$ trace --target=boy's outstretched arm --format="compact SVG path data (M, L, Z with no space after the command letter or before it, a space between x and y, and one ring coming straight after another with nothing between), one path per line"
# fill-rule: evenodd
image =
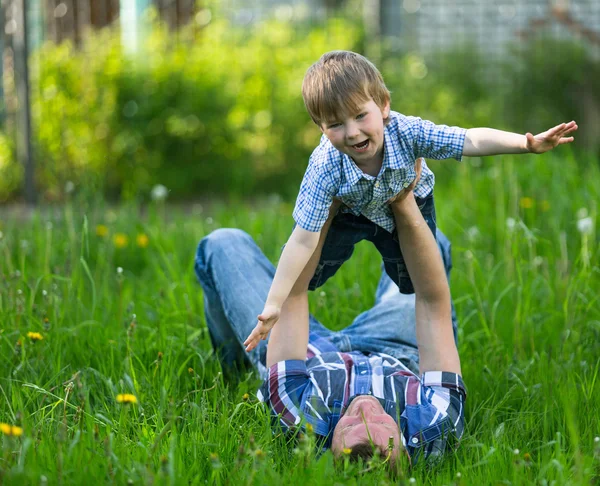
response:
M537 153L543 153L553 149L558 145L573 142L574 137L568 136L579 128L574 120L568 123L563 123L535 136L530 133L524 135L488 128L477 128L467 129L463 151L463 156L482 156L506 154Z
M324 233L323 229L319 232L311 232L296 226L282 253L263 311L258 317L258 321L255 327L244 343L247 352L253 350L261 340L266 339L270 331L278 320L283 305L302 272L313 255L318 245L320 237ZM339 209L339 203L335 200L330 211Z

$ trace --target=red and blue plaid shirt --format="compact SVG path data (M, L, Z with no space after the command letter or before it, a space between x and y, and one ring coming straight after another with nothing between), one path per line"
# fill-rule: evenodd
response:
M421 457L439 456L462 436L464 425L464 404L466 396L466 389L461 377L455 373L443 372L426 372L419 378L397 359L385 354L376 353L367 355L360 352L340 352L328 341L311 332L306 361L294 360L282 361L271 366L268 376L258 393L259 399L268 405L273 416L285 430L303 427L307 423L311 424L316 434L321 437L324 449L330 448L334 428L354 396L369 394L378 399L384 409L399 425L404 446L414 461Z

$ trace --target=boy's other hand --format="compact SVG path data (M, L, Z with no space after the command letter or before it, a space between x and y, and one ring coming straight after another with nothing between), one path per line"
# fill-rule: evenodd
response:
M407 195L413 191L420 178L422 171L422 164L425 160L422 158L418 158L415 162L415 168L416 176L413 182L407 187L402 190L396 195L387 201L393 210L401 206Z
M526 133L526 146L529 152L540 154L553 149L558 145L574 142L574 137L570 136L571 137L566 136L579 129L575 121L572 121L568 123L563 123L552 128L535 136L530 133Z
M247 352L251 351L256 348L261 340L266 340L270 331L279 319L281 310L280 308L272 305L265 305L265 306L262 312L258 317L258 321L255 327L247 339L243 343Z

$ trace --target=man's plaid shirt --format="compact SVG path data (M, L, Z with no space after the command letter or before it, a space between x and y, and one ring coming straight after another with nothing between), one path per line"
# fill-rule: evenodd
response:
M324 135L319 145L312 153L307 170L302 181L293 216L297 224L306 231L319 232L327 218L330 206L334 197L340 199L346 205L342 210L351 212L356 215L363 215L390 233L394 231L395 225L392 213L387 201L409 185L416 178L415 160L420 157L435 159L455 158L461 161L464 144L466 129L433 124L432 122L390 111L390 123L384 128L384 158L381 171L376 178L361 171L350 157L337 150ZM416 197L423 198L432 193L435 178L433 172L423 163L421 177L414 191Z
M311 332L306 361L294 360L282 361L271 366L267 377L258 393L259 399L268 405L273 416L285 430L310 423L317 435L322 437L325 450L330 447L334 429L354 396L369 394L378 399L384 409L399 425L404 446L414 461L421 457L439 456L462 436L464 425L464 404L466 396L466 389L460 376L454 373L430 371L418 377L398 360L386 354L375 353L367 355L360 352L342 353L329 341Z

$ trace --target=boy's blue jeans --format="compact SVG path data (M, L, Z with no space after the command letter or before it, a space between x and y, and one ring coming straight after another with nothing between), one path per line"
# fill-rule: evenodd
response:
M363 240L367 240L373 243L382 257L385 271L398 287L402 294L413 294L414 290L400 247L396 230L390 233L362 215L356 216L351 213L338 213L334 218L328 232L317 268L314 275L309 284L309 290L314 290L324 284L329 278L333 276L344 262L350 258L357 243ZM436 232L436 219L433 193L423 199L416 198L417 203L426 222L435 236Z
M255 369L264 380L267 372L266 363L267 341L261 341L255 350L247 354L242 344L256 324L258 315L263 309L276 270L249 235L238 229L219 229L202 239L198 247L195 262L195 272L204 291L204 307L207 324L212 344L220 361L226 378L233 378L245 371ZM376 292L374 307L358 315L349 326L339 331L333 331L326 328L311 315L309 321L310 331L328 339L342 352L359 351L366 353L386 353L404 362L409 368L418 373L418 356L415 326L415 296L398 293L398 287L383 271ZM437 239L448 276L451 268L450 243L442 233L438 231ZM456 317L453 309L452 314L454 333L456 340Z

